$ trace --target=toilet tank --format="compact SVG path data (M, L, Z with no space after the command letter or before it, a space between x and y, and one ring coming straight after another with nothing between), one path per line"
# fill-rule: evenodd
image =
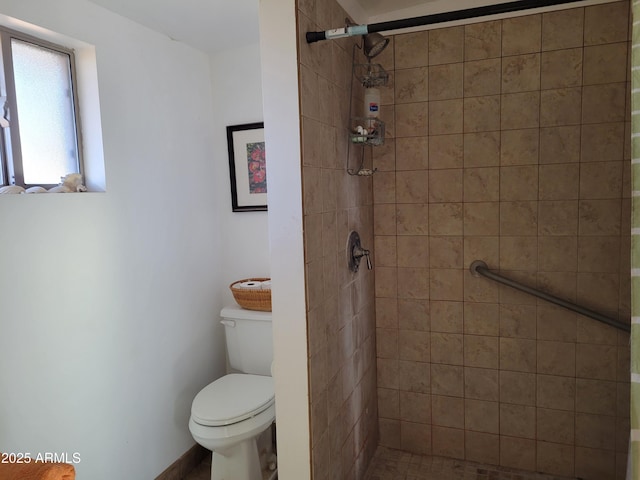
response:
M229 365L232 370L244 373L262 375L271 375L270 371L273 358L272 313L244 309L239 306L232 306L221 309L221 322L224 326Z

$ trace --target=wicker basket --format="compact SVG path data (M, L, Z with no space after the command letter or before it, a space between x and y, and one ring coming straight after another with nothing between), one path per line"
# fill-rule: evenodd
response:
M266 311L272 311L271 300L271 289L258 289L254 290L250 289L235 288L234 285L244 282L253 281L259 282L271 280L269 278L250 278L236 281L231 284L230 288L236 302L242 307L249 310Z

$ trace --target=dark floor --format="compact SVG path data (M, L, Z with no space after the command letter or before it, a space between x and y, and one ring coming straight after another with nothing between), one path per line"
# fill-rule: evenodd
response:
M204 461L199 465L190 473L182 480L210 480L211 476L211 455L207 454Z
M197 467L189 474L182 480L210 480L211 476L211 456L212 455L208 454L203 462ZM267 471L263 473L263 480L277 480L277 473Z

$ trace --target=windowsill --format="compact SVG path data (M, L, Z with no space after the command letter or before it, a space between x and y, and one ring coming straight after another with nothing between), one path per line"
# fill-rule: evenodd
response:
M103 194L107 192L101 191L87 191L85 192L65 192L27 193L6 193L0 192L0 198L5 197L14 197L19 196L23 197L30 196L39 196L46 197L66 195L75 195L73 196L82 195L87 195Z

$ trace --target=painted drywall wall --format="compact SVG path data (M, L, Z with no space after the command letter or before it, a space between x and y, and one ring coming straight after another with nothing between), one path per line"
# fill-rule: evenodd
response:
M211 160L219 174L214 180L218 203L221 211L222 245L222 269L220 273L225 281L227 286L236 280L248 278L270 276L269 246L267 218L267 212L232 212L226 130L227 126L259 122L263 121L260 48L258 44L228 50L212 55L211 64L213 95L214 126L213 128L214 154ZM224 288L224 303L233 303L233 298L229 289ZM267 184L269 189L269 151L267 147Z
M96 49L107 193L0 197L0 267L0 389L0 452L79 454L78 477L96 480L116 478L154 478L193 444L187 425L191 400L203 386L224 372L223 330L214 320L225 301L228 279L245 272L245 258L238 259L238 272L229 271L235 263L226 260L224 235L233 237L236 227L226 228L228 192L228 175L225 140L221 140L212 87L211 59L206 55L83 0L29 1L0 0L0 12L94 45ZM239 79L235 84L242 90L255 87Z
M269 232L273 282L275 286L272 299L275 366L275 383L279 478L286 480L306 480L311 479L306 305L303 236L301 162L300 155L300 123L296 20L295 0L283 0L276 2L260 2L260 49L262 61L262 81L266 143L268 148L267 157L277 159L267 164L272 188L269 195Z

